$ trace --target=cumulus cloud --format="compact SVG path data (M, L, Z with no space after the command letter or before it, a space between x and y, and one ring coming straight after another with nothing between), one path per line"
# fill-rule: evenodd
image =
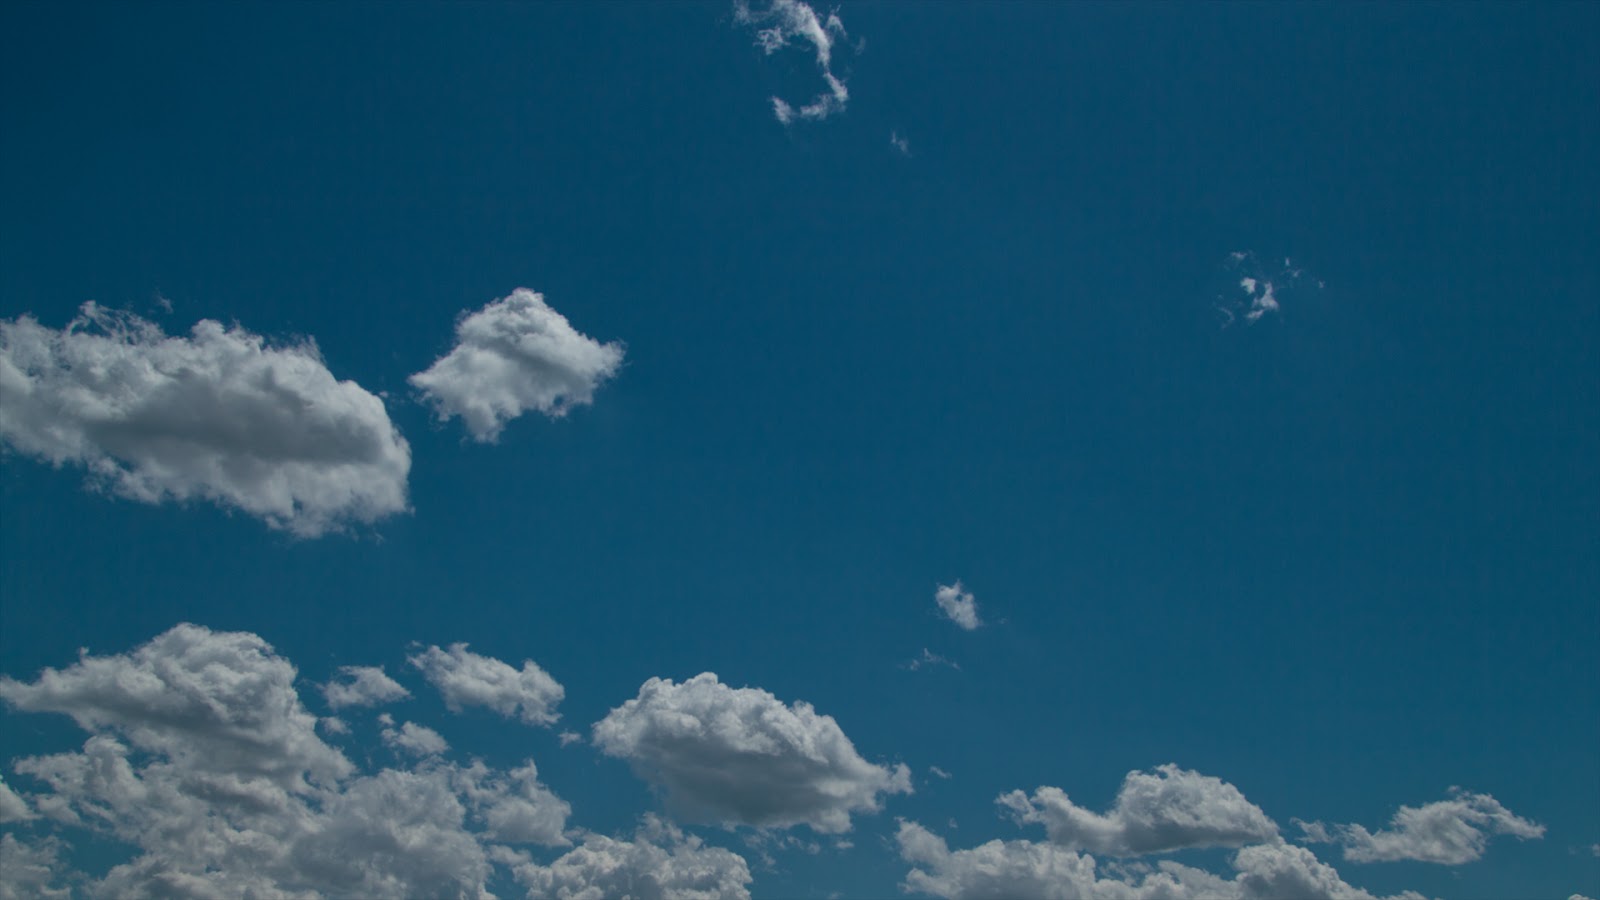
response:
M1296 820L1308 842L1341 844L1346 859L1357 862L1412 860L1451 865L1458 865L1478 860L1483 854L1491 834L1511 835L1523 840L1543 838L1545 827L1513 814L1489 794L1472 794L1452 786L1449 799L1417 807L1401 806L1391 819L1390 828L1372 832L1357 824L1334 825Z
M35 817L28 804L7 785L4 780L0 778L0 824L9 824L31 820Z
M1076 805L1057 787L1040 787L1030 799L1020 790L1000 796L997 801L1021 823L1043 824L1051 842L1066 848L1119 857L1135 856L1187 848L1222 846L1233 847L1274 840L1279 833L1275 824L1234 786L1219 779L1167 764L1149 772L1129 771L1111 809L1103 815Z
M729 850L704 846L700 840L655 817L648 815L631 841L590 834L577 847L546 866L536 863L527 853L498 847L493 857L510 868L516 881L526 889L528 897L567 900L628 896L637 900L748 900L751 875L746 860Z
M420 757L443 755L450 748L447 742L436 730L411 722L404 722L396 729L394 718L388 714L384 714L379 717L379 722L384 726L379 736L386 746Z
M1377 900L1371 893L1347 884L1332 867L1318 861L1309 850L1279 842L1245 846L1232 855L1232 879L1166 860L1151 866L1100 867L1093 857L1053 843L993 840L974 848L951 851L945 840L917 823L901 821L896 837L902 859L913 865L902 886L907 891L957 900L1199 900L1281 900L1285 898L1329 898L1333 900ZM1421 900L1420 895L1408 891L1394 900Z
M458 712L468 706L485 706L506 717L519 716L523 722L534 725L551 725L560 718L554 709L564 697L564 688L531 660L525 660L520 671L500 660L469 652L465 643L455 643L447 652L434 645L408 659L442 695L449 709Z
M769 56L797 41L809 45L825 84L825 90L809 103L797 107L776 96L770 98L776 118L785 126L799 120L819 121L845 109L849 99L846 83L833 73L833 53L838 39L847 37L843 24L836 13L831 13L824 19L809 5L799 0L774 0L764 9L752 9L747 0L734 0L734 18L737 23L755 28L755 43Z
M1263 261L1250 251L1236 251L1228 255L1225 267L1236 279L1235 283L1217 297L1216 309L1223 317L1225 327L1239 320L1252 325L1265 316L1281 312L1281 296L1299 287L1306 276L1305 270L1295 265L1291 259L1283 257L1281 266ZM1315 281L1316 288L1321 289L1324 282Z
M937 585L935 599L937 604L944 616L964 630L974 630L982 624L977 612L976 602L972 593L965 589L959 580L952 585Z
M625 351L620 343L601 343L578 332L536 292L523 288L457 320L455 347L424 371L411 375L409 380L442 422L459 416L475 441L494 443L507 423L526 412L535 411L555 419L565 415L572 407L591 404L596 389L619 370Z
M489 849L510 844L571 845L564 833L570 807L541 783L531 760L509 771L443 761L443 741L426 728L385 727L395 743L410 743L427 755L416 767L360 772L312 732L316 720L305 712L293 687L294 667L255 634L217 632L183 624L127 654L83 657L65 670L46 669L33 682L0 679L0 696L20 710L65 712L91 734L78 751L22 758L12 768L38 786L17 796L36 812L32 827L79 828L133 849L131 857L97 877L66 871L53 836L29 845L5 834L5 880L26 896L43 895L61 879L83 883L89 896L285 896L292 897L391 896L486 897L494 866Z
M273 528L310 538L406 511L410 448L389 419L383 401L351 381L337 381L310 340L279 347L240 327L202 319L187 337L167 336L159 326L130 313L109 311L90 301L62 330L50 329L28 315L0 322L0 440L22 453L58 465L86 467L93 485L144 503L201 499L257 517Z
M644 683L637 697L614 709L593 728L594 744L608 755L628 760L640 776L665 789L669 803L689 817L725 823L778 828L806 824L818 832L838 833L850 830L852 812L875 812L881 808L881 794L911 793L910 771L903 763L890 769L864 760L831 716L817 714L809 703L786 704L762 689L727 687L713 673L704 673L681 684L655 677Z
M0 900L21 900L25 898L43 898L47 900L68 900L71 896L71 888L57 883L64 868L60 858L66 847L59 839L51 838L34 841L23 840L10 833L0 834Z
M387 675L381 667L355 666L341 666L338 671L338 678L324 686L323 693L329 707L336 710L353 706L374 706L410 697L410 692Z

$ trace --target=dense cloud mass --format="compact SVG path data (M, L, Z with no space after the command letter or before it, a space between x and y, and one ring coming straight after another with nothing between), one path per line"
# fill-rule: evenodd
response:
M1490 834L1511 835L1523 840L1542 838L1546 830L1543 826L1514 815L1491 795L1467 793L1459 788L1451 788L1451 798L1417 807L1401 806L1391 820L1391 827L1373 832L1358 824L1333 825L1295 820L1309 841L1342 844L1345 859L1357 862L1412 860L1451 865L1458 865L1478 860L1484 854Z
M833 73L832 55L836 40L847 36L843 24L836 12L822 19L811 6L799 0L774 0L763 9L753 9L746 0L734 0L734 16L736 23L756 27L756 43L769 56L797 40L810 44L826 87L813 101L798 108L776 96L770 98L776 118L785 126L797 120L820 120L844 111L849 99L848 89L844 81Z
M133 856L98 877L70 871L59 838L10 832L0 836L0 896L63 896L64 884L80 884L88 896L486 897L492 872L500 865L535 896L614 896L620 884L640 885L635 896L684 897L743 896L750 877L743 859L657 823L627 842L592 834L547 866L518 844L567 849L570 806L541 783L532 760L508 770L444 760L448 747L433 730L380 716L386 739L402 756L423 755L421 763L362 772L317 736L294 688L295 668L257 636L181 625L127 654L84 657L64 670L45 669L32 683L0 678L0 696L18 710L66 712L90 733L81 750L22 758L11 766L26 782L6 791L9 828L85 830L133 848Z
M91 302L62 330L47 329L30 316L0 321L0 439L20 452L57 464L87 467L93 483L125 497L147 503L203 499L256 516L272 527L308 538L406 511L410 449L390 420L382 400L352 382L335 379L312 341L277 348L245 329L202 319L187 337L169 337L155 324L131 314L108 311Z
M441 693L449 709L459 711L468 706L485 706L507 717L518 715L523 722L534 725L551 725L560 718L555 708L564 697L564 688L532 660L525 660L520 671L502 661L470 652L465 643L456 643L447 652L434 645L410 657L409 662L422 671L427 680Z
M959 580L952 585L937 585L935 596L937 605L944 616L963 630L976 630L982 623L977 612L975 596L963 587Z
M880 794L911 792L909 769L902 764L891 769L865 761L831 716L817 714L807 702L786 705L764 690L724 686L713 673L704 673L681 684L654 677L642 685L638 697L613 710L594 727L594 744L607 754L629 760L642 777L665 788L669 802L683 814L696 819L764 827L786 827L805 824L820 832L837 833L850 830L852 812L875 812L881 808Z
M460 417L475 441L494 443L507 423L526 412L535 411L556 419L573 407L590 404L598 387L618 371L625 351L617 342L603 344L576 331L566 318L546 304L541 294L520 288L507 297L494 301L457 321L455 346L426 370L408 378L441 420Z
M1031 799L1018 790L1002 796L996 801L1011 811L1019 823L1043 824L1051 842L1066 848L1113 856L1134 856L1186 848L1220 846L1236 847L1276 839L1279 830L1260 808L1249 802L1237 788L1217 778L1167 764L1149 772L1128 772L1113 808L1104 815L1076 806L1060 788L1040 787Z

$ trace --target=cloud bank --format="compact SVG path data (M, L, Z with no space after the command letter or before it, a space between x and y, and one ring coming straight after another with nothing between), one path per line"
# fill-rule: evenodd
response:
M889 769L864 760L831 716L819 715L804 701L788 706L763 689L727 687L713 673L704 673L681 684L655 677L642 686L637 697L612 710L593 730L595 746L608 755L628 760L641 777L665 789L669 803L688 817L731 825L781 828L804 824L823 833L841 833L851 829L851 813L879 811L883 794L911 793L910 770L902 764Z
M391 422L382 401L353 382L335 379L311 340L279 347L240 327L202 319L186 337L166 336L159 326L130 313L109 311L90 301L62 330L47 328L28 315L0 322L0 440L22 453L58 465L86 467L93 485L144 504L201 499L254 516L273 528L309 538L406 511L410 448Z
M775 116L781 124L788 125L798 120L820 121L845 110L849 99L848 86L832 71L832 58L836 40L847 36L842 22L836 13L830 13L824 21L809 4L796 0L775 0L764 9L754 10L746 0L734 0L734 18L736 23L756 28L756 43L768 56L798 41L810 45L826 89L809 103L797 107L776 96L770 98Z
M566 318L546 304L541 294L522 288L458 319L455 346L425 370L407 379L442 422L459 416L475 441L495 443L507 422L533 410L554 419L564 416L572 407L591 404L596 389L619 370L625 351L620 343L601 343L576 331Z

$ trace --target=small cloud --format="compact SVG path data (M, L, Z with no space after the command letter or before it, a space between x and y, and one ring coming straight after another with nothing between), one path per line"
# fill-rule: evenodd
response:
M823 19L807 4L798 0L775 0L764 9L753 10L747 0L734 0L734 19L737 24L756 27L755 42L767 56L788 47L793 40L809 44L827 88L809 103L797 107L776 96L770 98L775 116L781 124L789 125L798 120L820 121L845 110L849 97L847 86L832 70L833 52L837 39L849 37L836 11Z
M1401 806L1391 819L1390 827L1373 832L1358 824L1327 824L1292 820L1302 829L1304 841L1311 843L1335 843L1343 846L1345 858L1353 862L1412 860L1449 865L1460 865L1478 860L1484 854L1490 834L1507 834L1522 840L1543 838L1545 827L1515 815L1489 794L1471 794L1453 786L1450 799L1426 804L1420 807Z
M439 756L448 751L449 745L441 735L432 729L410 722L402 723L398 729L394 728L394 718L386 713L379 717L380 724L385 726L380 735L384 743L393 749L402 750L419 757Z
M337 717L321 717L317 722L325 732L334 735L348 735L350 732L350 727L345 721Z
M958 579L953 585L939 585L936 590L935 599L944 616L964 630L973 631L982 625L976 609L976 602L972 593L966 590Z
M382 667L344 666L338 670L338 678L323 686L323 693L329 707L336 710L352 706L374 706L410 697L410 692L393 679L386 675Z
M937 766L930 766L929 770L931 774L941 779L947 780L952 777L950 773Z
M457 713L467 706L484 706L508 718L515 715L529 725L551 725L559 719L556 708L564 697L564 687L531 660L525 660L520 670L500 660L470 652L466 643L455 643L447 651L434 646L407 658L442 695L448 709Z
M557 736L561 747L566 747L577 743L581 743L583 739L581 735L575 732L569 731L563 731Z
M1235 251L1228 254L1225 267L1238 274L1235 291L1218 295L1216 309L1223 318L1224 328L1241 318L1248 324L1253 324L1269 314L1281 314L1281 297L1299 286L1306 275L1304 268L1295 266L1291 258L1283 258L1281 267L1262 263L1252 251ZM1325 281L1315 280L1317 290L1325 289Z
M912 156L909 141L895 131L891 131L889 139L890 145L901 155L907 157Z
M926 666L942 665L947 666L960 672L961 667L953 661L932 652L925 647L920 657L908 661L902 667L911 671L915 671Z

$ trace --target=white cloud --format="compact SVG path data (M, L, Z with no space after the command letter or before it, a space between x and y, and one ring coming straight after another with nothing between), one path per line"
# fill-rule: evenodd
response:
M31 683L0 679L0 695L20 710L68 712L90 734L80 751L23 758L12 768L41 787L18 796L38 811L34 827L81 828L133 849L132 857L95 879L77 873L90 896L291 896L488 896L489 841L566 846L565 824L571 808L540 782L532 761L505 772L477 762L464 766L439 760L443 742L426 729L390 729L393 741L419 744L428 757L415 768L362 773L318 739L293 687L294 668L258 637L181 625L127 654L83 658L63 671L46 669ZM32 896L66 872L48 840L30 848L14 841L5 846L7 878Z
M951 660L924 648L920 657L914 658L905 663L903 667L911 671L915 671L928 666L944 665L958 671L961 669L960 665Z
M1241 318L1248 324L1254 324L1268 314L1281 313L1281 299L1285 292L1297 288L1306 274L1304 269L1294 265L1291 259L1284 258L1281 265L1263 263L1252 251L1234 251L1228 255L1225 266L1238 275L1236 289L1218 296L1216 310L1224 316L1224 327ZM1321 281L1315 281L1319 290L1326 285Z
M329 707L335 710L352 706L372 706L404 699L411 696L409 691L387 675L381 667L359 666L341 666L338 671L341 680L330 681L322 690Z
M436 730L411 722L402 723L398 729L394 727L394 718L388 714L382 714L378 720L384 727L380 733L380 737L386 746L421 757L442 755L448 751L450 745Z
M1279 842L1246 846L1232 855L1234 874L1232 879L1170 861L1100 868L1093 857L1052 843L993 840L974 848L951 851L944 840L917 823L901 821L897 837L901 858L913 865L902 886L908 891L957 900L1046 900L1282 900L1288 898L1329 898L1333 900L1376 900L1371 893L1346 884L1333 868L1317 860L1309 850ZM1420 895L1408 892L1400 898L1421 900Z
M756 27L756 44L769 56L798 40L810 45L826 87L811 103L797 107L776 96L770 98L776 118L786 126L797 120L821 120L845 110L849 99L848 87L832 70L832 56L836 40L847 36L842 22L835 12L822 19L809 4L796 0L773 0L765 9L753 10L746 0L734 0L734 16L736 23Z
M891 131L889 139L890 144L900 155L908 157L912 156L908 139L902 136L896 131Z
M784 704L765 690L724 686L713 673L704 673L681 684L655 677L644 683L637 697L612 710L594 729L594 744L609 755L629 760L640 776L666 789L668 802L694 819L764 827L787 827L805 823L819 832L838 833L850 830L852 812L875 812L881 808L880 794L911 792L909 768L902 764L890 769L863 760L832 717L817 714L809 703Z
M188 337L169 337L155 324L130 313L108 311L91 302L62 330L47 329L30 316L0 321L0 439L22 453L59 465L78 464L90 471L91 483L142 503L202 499L249 514L300 537L314 537L408 510L406 478L411 464L409 447L392 424L382 401L353 382L335 379L312 341L272 347L259 335L207 319L196 323Z
M532 410L556 419L573 407L590 404L597 388L619 370L625 351L620 343L601 343L578 332L537 293L521 287L505 298L497 300L457 320L455 346L427 369L408 378L441 421L460 416L475 441L495 443L507 422Z
M1128 772L1112 809L1103 815L1075 805L1063 791L1054 787L1040 787L1030 800L1021 790L1003 795L996 801L1010 811L1020 823L1043 824L1051 842L1066 848L1119 857L1134 856L1186 848L1222 846L1235 847L1277 839L1277 826L1235 787L1219 779L1167 764L1148 772Z
M64 868L60 856L66 845L54 837L36 841L23 840L10 833L0 834L0 900L21 900L25 898L43 898L47 900L67 900L72 896L70 887L55 884Z
M8 824L27 821L36 817L26 802L18 795L0 777L0 824Z
M950 773L937 766L930 766L930 773L936 777L946 780L950 779L952 777Z
M608 897L630 897L636 900L746 900L750 896L747 886L752 880L746 860L729 850L704 846L700 840L655 817L649 815L630 842L589 833L581 845L547 865L539 865L526 853L496 847L494 859L508 866L529 898L556 898L560 900L597 900Z
M977 612L974 595L965 589L959 580L952 585L938 585L935 594L936 603L944 616L964 630L974 630L982 624Z
M1517 816L1488 794L1472 794L1452 786L1451 799L1427 804L1420 807L1401 806L1391 820L1391 827L1373 832L1358 824L1333 825L1295 820L1309 842L1329 842L1343 845L1345 859L1358 862L1413 860L1458 866L1479 859L1484 853L1490 834L1506 834L1525 840L1543 838L1545 827Z
M434 645L408 659L442 695L449 709L458 712L467 706L485 706L507 717L518 715L523 722L534 725L551 725L560 718L554 709L564 697L564 688L531 660L525 660L520 671L500 660L469 652L465 643L455 643L447 652Z
M559 745L564 747L583 742L582 736L576 732L568 731L563 731L558 734Z

